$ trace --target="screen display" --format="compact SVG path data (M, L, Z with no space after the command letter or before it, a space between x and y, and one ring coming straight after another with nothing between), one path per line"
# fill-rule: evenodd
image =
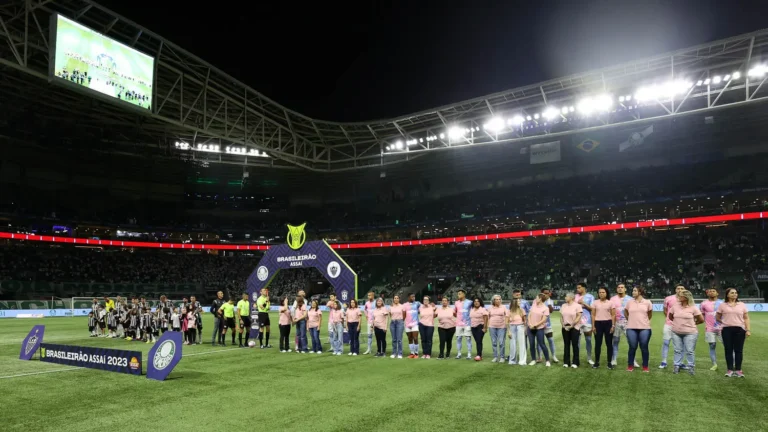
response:
M154 58L125 45L60 15L56 15L55 54L53 58L54 63L52 72L55 77L151 111L153 77L154 71Z

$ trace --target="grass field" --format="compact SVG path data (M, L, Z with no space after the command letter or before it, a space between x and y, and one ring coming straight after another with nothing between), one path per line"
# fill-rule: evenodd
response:
M140 377L18 359L21 341L34 324L46 324L45 342L133 349L147 353L151 345L112 339L88 338L85 318L52 318L41 320L3 319L0 323L0 431L102 431L106 430L217 431L281 431L290 428L316 431L391 431L452 430L470 431L521 430L550 431L670 431L689 430L730 431L768 431L768 314L751 314L753 335L746 343L744 369L747 379L725 379L722 347L718 346L719 372L709 372L708 348L701 334L697 348L697 376L671 374L671 369L659 370L662 319L660 314L655 315L651 351L651 374L622 370L563 369L560 365L527 367L491 363L490 337L486 335L485 361L479 363L465 360L419 360L321 355L280 354L276 330L270 339L275 348L268 350L213 347L207 345L184 347L184 357L166 382L159 382ZM626 341L622 341L619 365L626 365ZM210 341L211 316L207 317L204 341ZM562 344L556 328L558 355L562 359Z

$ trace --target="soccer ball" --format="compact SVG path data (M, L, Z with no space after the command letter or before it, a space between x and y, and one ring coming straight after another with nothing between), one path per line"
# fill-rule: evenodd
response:
M250 348L254 348L256 345L255 341L249 341L248 343L248 347Z

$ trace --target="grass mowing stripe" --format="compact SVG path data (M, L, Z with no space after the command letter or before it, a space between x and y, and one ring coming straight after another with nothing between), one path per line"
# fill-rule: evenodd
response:
M73 370L84 369L81 367L71 367L73 368L62 369L58 369L46 371L42 371L12 375L4 376L0 376L0 379L4 379L21 377L28 376L45 374L61 372L69 371Z

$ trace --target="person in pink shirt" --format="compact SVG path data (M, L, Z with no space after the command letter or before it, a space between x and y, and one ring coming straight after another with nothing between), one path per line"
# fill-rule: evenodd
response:
M312 340L312 349L309 353L322 354L322 347L319 332L323 315L319 308L319 304L317 300L312 300L311 307L308 313L308 327Z
M644 298L645 292L644 288L637 286L632 291L633 300L628 301L624 311L624 315L627 319L627 339L629 344L628 361L627 371L632 372L634 368L635 357L638 346L640 347L642 358L642 368L643 372L648 373L649 351L648 346L652 334L651 325L653 306L651 302Z
M367 292L367 300L364 305L364 311L366 316L367 324L367 351L362 355L366 355L370 354L372 348L372 344L374 337L374 324L373 326L374 317L373 313L376 307L376 301L374 291Z
M545 341L545 334L547 323L550 313L548 306L546 305L547 295L542 293L537 296L529 311L528 318L529 338L536 341L546 360L546 368L551 366L549 353ZM531 359L530 366L536 365L536 359Z
M423 358L428 359L432 358L431 357L434 333L434 320L436 313L435 305L430 302L430 297L424 296L423 301L419 309L419 320L418 327L420 331L422 342Z
M361 312L356 299L352 299L346 312L346 329L349 335L350 353L347 355L356 356L359 354L359 340L360 328Z
M592 367L595 369L599 368L603 341L604 338L607 349L608 369L614 369L611 360L613 357L613 352L612 335L615 330L616 312L613 304L608 298L608 292L606 287L600 287L598 290L598 299L593 303L592 326L595 331L596 336L595 357L595 362Z
M286 296L282 299L279 311L279 333L280 331L279 348L281 353L292 352L289 348L289 338L292 320L291 313L288 303L288 297Z
M505 354L507 328L509 320L509 310L502 305L502 300L500 295L494 295L492 299L492 305L488 310L489 314L488 318L493 352L493 363L502 362L506 359Z
M333 355L340 356L343 352L343 322L344 316L340 302L334 300L334 301L329 302L330 311L329 312L329 320L331 331L331 343L333 351Z
M722 343L721 329L716 320L716 313L722 301L718 299L719 293L717 288L713 287L706 290L708 299L704 301L700 304L700 309L704 317L705 325L706 329L705 334L705 340L708 344L710 357L712 364L711 371L717 371L718 368L716 356L716 345L718 341Z
M384 302L382 298L376 299L375 308L373 312L373 321L374 329L377 345L377 352L374 357L384 357L386 350L386 337L387 329L389 326L390 314L390 310L385 307Z
M473 305L470 311L470 324L476 347L476 355L474 359L476 361L482 361L483 339L488 328L488 320L489 314L482 301L478 296L473 299Z
M303 296L299 295L294 302L293 311L293 322L296 327L296 331L298 338L298 345L297 352L302 354L308 352L307 347L306 325L307 323L307 309L305 305L305 301Z
M667 367L667 358L672 337L672 322L669 317L669 313L674 305L677 303L678 294L682 291L686 289L683 285L677 285L675 289L675 294L666 297L664 301L663 311L666 318L665 324L663 330L663 340L661 358L661 362L659 368L662 369Z
M393 352L390 358L397 358L402 359L403 351L403 336L406 313L405 307L400 303L400 299L398 295L393 296L393 302L389 309L390 311L390 325L393 349L392 347Z
M672 326L674 355L674 364L673 373L678 374L682 364L683 358L687 358L688 368L689 375L695 375L695 349L698 336L698 331L696 326L703 323L704 321L701 311L696 306L692 294L687 290L681 290L678 295L677 302L670 311L669 318L672 322Z
M626 336L626 329L627 321L623 312L627 303L633 298L626 293L626 289L625 284L621 283L616 286L616 292L617 294L610 298L615 311L615 322L613 334L613 342L612 346L613 350L613 355L611 359L611 365L615 367L617 364L617 359L619 348L619 344L622 336ZM635 362L634 367L640 367L640 365Z
M727 367L726 377L736 377L745 378L742 370L743 348L745 341L751 334L751 325L746 305L738 300L738 291L732 287L725 290L725 302L718 307L716 314L716 321L721 325L723 342Z
M582 314L582 306L574 301L575 297L574 293L570 292L565 295L565 303L560 307L561 321L561 331L563 339L564 349L563 367L577 368L580 366L579 355L580 330ZM573 358L571 355L571 349L573 352Z
M441 307L437 308L436 312L438 321L438 331L440 347L439 355L438 359L450 358L452 345L452 339L456 329L456 310L450 307L448 298L444 296L441 302Z
M509 365L518 365L525 366L527 357L526 352L526 313L520 304L520 298L513 298L510 303L509 310L510 314L509 321L509 329L508 338L510 339L509 358Z

